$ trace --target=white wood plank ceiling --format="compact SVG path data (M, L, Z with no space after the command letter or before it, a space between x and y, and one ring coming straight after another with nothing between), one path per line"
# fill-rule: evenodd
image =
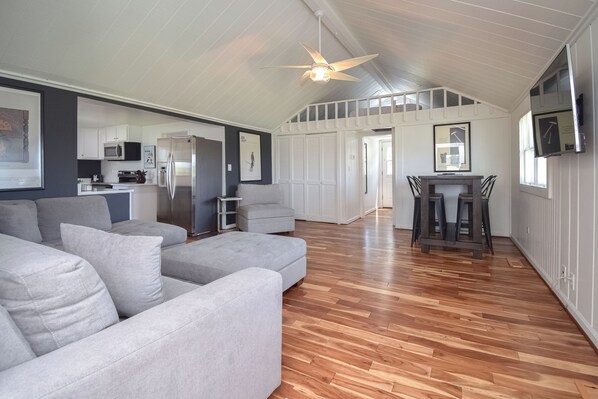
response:
M267 130L273 129L308 103L363 97L386 92L441 86L446 86L508 109L562 45L583 16L592 10L595 1L585 0L461 0L278 0L54 0L2 1L0 16L0 69L6 77L17 74L68 85L216 119ZM317 21L312 12L317 8L324 9L323 54L329 62L371 53L381 54L373 63L347 71L363 80L359 83L333 81L325 85L298 82L303 71L259 69L263 66L311 63L299 41L317 48Z

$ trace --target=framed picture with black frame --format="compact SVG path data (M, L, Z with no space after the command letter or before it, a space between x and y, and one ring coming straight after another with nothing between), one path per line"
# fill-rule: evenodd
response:
M39 92L8 87L0 86L0 191L7 191L43 189L44 185L43 139L42 128L42 93Z
M433 140L434 138L434 172L446 173L463 172L471 172L471 166L470 126L470 122L457 123L434 125Z
M240 182L251 181L262 181L261 170L261 135L239 131L239 156L240 178Z

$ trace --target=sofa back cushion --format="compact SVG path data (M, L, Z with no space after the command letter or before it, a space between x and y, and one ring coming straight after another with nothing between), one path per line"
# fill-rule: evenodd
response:
M162 237L136 236L124 236L81 226L61 224L63 246L67 252L80 256L91 263L105 283L120 316L130 317L151 308L164 302L161 268L161 249Z
M257 184L239 184L237 190L236 195L242 198L239 205L242 206L246 205L274 203L281 204L282 202L282 193L278 184L261 185Z
M0 371L5 370L32 359L36 357L30 346L20 331L14 323L7 310L2 306L0 306Z
M92 266L81 258L46 246L29 242L8 235L0 235L0 304L8 310L14 322L30 345L34 353L39 356L95 333L117 322L118 315L106 287Z
M42 239L38 224L37 211L36 204L30 200L6 200L0 202L0 233L9 235L33 242L41 243Z
M64 197L38 199L35 201L37 206L39 227L43 241L54 241L60 239L60 223L67 223L90 227L101 230L107 231L111 229L112 225L108 206L105 198L100 195L94 195L92 196Z

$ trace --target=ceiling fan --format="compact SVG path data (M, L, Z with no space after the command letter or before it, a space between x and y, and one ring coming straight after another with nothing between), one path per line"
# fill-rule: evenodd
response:
M312 65L293 65L266 67L265 68L307 69L309 69L302 75L302 80L309 78L313 81L320 84L325 84L331 80L360 81L359 78L340 72L359 65L368 61L378 56L378 54L367 55L344 60L332 63L328 63L321 54L321 19L324 14L321 10L316 10L315 15L318 19L318 51L302 43L301 44L311 56L314 62Z

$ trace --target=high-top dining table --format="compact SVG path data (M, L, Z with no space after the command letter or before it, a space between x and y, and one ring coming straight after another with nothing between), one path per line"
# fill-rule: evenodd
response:
M483 176L477 175L433 175L429 176L419 176L421 180L421 233L420 240L422 253L429 253L431 246L440 246L444 248L460 248L473 250L473 258L478 259L482 259L482 255L484 248L482 233L482 206L481 183ZM430 205L429 196L435 192L437 185L456 185L467 186L468 193L472 194L473 198L470 224L470 228L472 232L472 237L468 239L462 240L455 228L455 223L447 223L447 229L444 240L431 234L430 221L434 216L434 210Z

